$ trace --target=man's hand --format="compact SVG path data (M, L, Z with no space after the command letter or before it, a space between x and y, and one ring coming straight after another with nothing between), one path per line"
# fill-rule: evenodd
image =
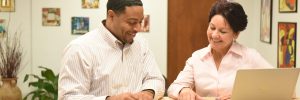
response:
M193 91L192 89L188 88L182 88L182 89L179 94L178 100L202 100L201 96L200 96Z
M131 93L123 93L121 94L107 97L106 100L139 100L139 99L135 97L137 96L135 96Z
M152 92L148 91L142 91L140 92L139 92L135 94L134 93L135 98L137 98L139 100L153 100L154 94Z
M124 93L117 95L107 97L106 100L153 100L154 94L152 92L145 90L147 91L143 91L132 94L133 93Z

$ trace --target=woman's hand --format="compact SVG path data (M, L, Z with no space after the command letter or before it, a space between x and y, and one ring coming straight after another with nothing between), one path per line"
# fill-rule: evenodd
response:
M225 95L220 97L216 100L230 100L231 99L231 95Z
M178 100L202 100L201 97L202 96L200 96L194 92L191 88L182 88L180 92L179 93Z

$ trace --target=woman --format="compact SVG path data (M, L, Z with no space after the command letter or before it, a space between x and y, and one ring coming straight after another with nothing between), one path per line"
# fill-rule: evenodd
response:
M233 85L237 70L242 69L274 68L255 50L246 47L234 41L238 38L239 33L245 29L247 25L247 16L244 11L242 6L237 3L220 0L215 3L211 9L209 17L209 25L207 31L207 35L209 43L207 47L194 52L190 58L186 62L184 69L179 74L176 80L169 86L168 93L169 97L181 100L189 100L200 99L203 97L216 97L222 100L230 99L230 96L232 91Z

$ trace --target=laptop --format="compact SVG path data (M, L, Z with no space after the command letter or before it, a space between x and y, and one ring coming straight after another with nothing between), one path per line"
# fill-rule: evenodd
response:
M236 76L232 93L231 100L292 100L293 95L294 96L296 85L298 78L300 70L299 68L278 68L276 69L244 69L238 70Z

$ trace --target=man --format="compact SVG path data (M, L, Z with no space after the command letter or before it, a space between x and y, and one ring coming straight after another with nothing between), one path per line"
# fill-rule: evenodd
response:
M146 43L141 37L136 36L141 27L141 23L143 18L143 3L139 0L108 0L107 5L107 19L103 21L99 28L87 33L84 35L72 41L65 49L62 61L63 66L60 73L59 82L59 100L106 100L150 100L157 99L164 94L164 86L165 82L163 76L159 70L153 55Z

